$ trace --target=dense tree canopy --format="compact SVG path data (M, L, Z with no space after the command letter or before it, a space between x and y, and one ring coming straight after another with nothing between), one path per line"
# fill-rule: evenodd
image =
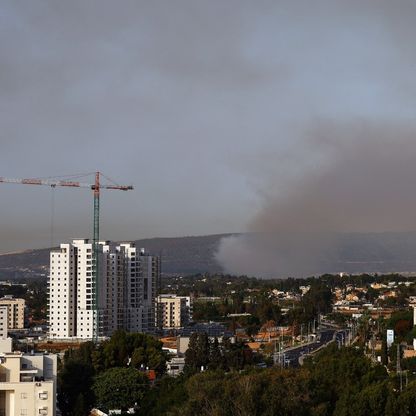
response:
M221 345L216 338L211 341L205 333L195 333L191 335L188 349L185 354L185 372L188 374L193 374L207 369L211 370L215 370L219 369L228 371L233 370L241 370L247 366L249 366L256 362L256 358L248 347L244 344L240 342L233 342L228 338L223 338Z
M393 377L389 377L384 366L374 364L364 356L363 351L355 348L345 348L339 349L333 345L324 349L314 357L306 361L305 365L299 369L283 369L279 368L259 369L249 368L243 371L225 371L217 369L211 369L208 362L208 371L198 373L169 382L165 380L156 386L160 393L152 392L154 405L145 399L146 407L141 414L154 416L158 415L185 416L203 415L226 416L230 415L249 416L265 415L294 416L374 416L415 415L416 382L412 382L400 393L397 388L397 380ZM155 398L162 396L165 407L161 409Z
M138 405L143 398L149 384L148 377L143 373L133 368L122 368L116 367L107 370L95 377L92 389L95 395L96 401L96 405L102 410L107 411L111 409L119 409L126 410Z
M135 402L141 400L144 392L143 385L147 384L143 381L146 377L139 369L144 370L148 368L155 370L157 374L162 375L165 371L166 354L162 349L162 343L152 336L139 333L129 333L121 330L114 333L111 339L96 346L92 342L83 343L79 349L70 350L66 352L59 372L58 387L58 402L63 416L84 416L95 405L102 404L106 406L112 406L119 402L125 404L121 399L127 395L133 395ZM123 383L123 375L135 389L126 391L120 388L116 391L111 389L109 384L104 380L111 380L115 386L117 382ZM103 397L108 393L108 398Z

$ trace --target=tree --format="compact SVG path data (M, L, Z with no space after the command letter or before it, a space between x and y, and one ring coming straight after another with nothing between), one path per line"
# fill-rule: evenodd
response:
M280 321L281 315L281 310L279 306L268 299L263 299L257 309L256 314L261 324L262 323L263 324L268 321L272 320L276 322Z
M411 329L413 325L412 326L413 316L412 311L407 310L405 311L400 311L393 313L391 317L387 322L386 328L395 329L395 336L399 342L403 340Z
M211 369L224 369L225 367L224 357L223 357L219 343L217 337L215 337L214 341L210 344L209 357L209 361L208 368Z
M175 410L181 406L188 399L185 387L185 377L181 375L177 377L173 377L165 376L156 383L145 395L140 405L140 415L152 416L173 415Z
M96 346L91 342L83 343L78 350L70 350L66 352L63 361L62 367L58 374L58 396L59 406L64 416L85 415L94 403L94 396L92 392L92 386L94 377L114 367L126 367L131 357L130 367L148 367L155 370L160 375L164 373L165 369L166 354L162 351L162 343L152 336L139 333L129 333L121 330L115 332L110 340ZM138 370L131 368L133 372Z
M396 411L398 412L395 414L405 415L416 416L416 408L415 404L416 392L416 381L412 381L407 388L403 390L398 399L398 405Z
M131 358L131 365L136 368L147 367L155 370L160 375L164 373L166 369L165 364L167 355L162 349L162 342L149 335L141 333L128 333L123 330L118 330L113 335L110 340L101 344L98 350L94 353L92 358L97 370L101 371L115 367L122 367L127 366Z
M308 374L300 370L274 369L260 371L238 372L232 372L225 375L221 372L208 372L194 375L186 381L187 398L179 412L174 414L185 416L191 415L222 416L234 415L245 416L271 416L275 415L290 416L301 416L310 414L309 409L311 404L308 389Z
M67 358L67 359L63 368L59 375L58 382L58 400L59 406L64 416L86 413L93 401L90 388L92 380L93 372L92 367L85 364L72 358Z
M252 351L245 344L240 342L234 342L233 344L229 338L223 337L222 348L226 369L233 370L241 370L247 365L252 364Z
M185 370L188 372L193 373L201 371L201 367L207 367L209 360L209 341L207 333L193 333L190 338L189 343L188 349L185 354Z
M112 368L102 373L95 378L92 388L96 397L96 403L99 408L107 411L111 409L118 409L125 410L133 406L137 403L140 403L149 386L149 382L146 374L135 369L131 368Z
M338 350L335 344L332 345L317 353L312 360L306 360L304 367L310 371L311 376L310 387L313 398L316 403L327 403L328 414L332 414L336 405L338 415L348 415L342 409L347 405L351 403L352 398L359 393L362 388L373 383L381 381L387 377L386 371L380 366L372 366L370 360L365 357L361 351L354 348L345 348ZM338 399L342 401L337 404Z
M319 313L327 313L331 311L332 307L332 293L330 288L323 282L314 282L311 286L309 291L304 295L301 302L306 314L308 315L309 320L310 320Z
M157 373L162 374L165 372L166 368L165 364L166 360L166 355L153 346L149 346L148 348L142 347L136 348L133 352L131 358L131 366L138 369L148 367L155 370Z
M349 398L348 402L342 404L346 405L341 409L341 400L338 401L334 415L339 415L341 414L353 416L384 416L384 413L388 396L387 382L381 383L373 383L365 387L365 388Z

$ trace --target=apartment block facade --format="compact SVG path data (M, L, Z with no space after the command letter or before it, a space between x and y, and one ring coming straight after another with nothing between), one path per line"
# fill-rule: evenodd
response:
M56 387L57 365L57 356L53 354L24 354L20 352L0 352L0 416L56 416Z
M157 297L157 308L159 312L159 321L158 326L162 329L170 329L183 327L191 321L192 317L192 311L191 298L187 296L180 296L172 294L162 294Z
M25 299L15 298L11 296L6 296L0 299L0 307L4 306L7 307L7 325L9 330L14 329L23 329L25 321Z
M8 330L8 310L7 306L3 305L1 306L0 307L0 340L3 339L7 338Z
M96 329L99 337L110 336L116 329L123 329L134 332L153 332L155 328L155 307L156 283L160 275L160 258L146 253L143 249L139 250L131 243L116 244L106 241L99 244L97 288L93 280L93 245L90 240L75 240L70 244L61 244L59 249L51 252L50 257L49 301L49 338L64 339L78 338L83 339L92 339ZM95 322L94 313L97 313L98 327L94 328ZM95 301L97 306L95 311Z

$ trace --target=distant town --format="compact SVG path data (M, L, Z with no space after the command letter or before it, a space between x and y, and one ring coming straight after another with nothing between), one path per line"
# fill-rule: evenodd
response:
M384 414L388 401L397 403L391 408L414 409L413 395L416 384L416 276L411 274L329 274L301 279L290 278L277 280L220 274L162 275L163 264L160 257L130 243L100 242L97 269L93 254L94 246L91 240L75 240L50 251L49 278L37 275L31 278L0 280L0 414L82 415L133 414L141 415L186 414L234 414L239 406L247 406L242 414L266 414L249 403L242 403L244 392L240 391L231 396L216 395L210 389L225 391L235 385L250 383L249 397L264 383L269 383L267 394L277 395L275 406L293 409L281 414L315 414L316 409L325 407L323 414L339 414L345 392L335 386L348 376L357 400L370 400L368 395L361 397L359 386L374 392L383 402L383 410L362 414ZM287 388L304 389L307 384L309 393L301 401L277 390ZM361 366L354 374L329 368L335 366ZM211 407L221 399L228 402L222 411L214 412ZM214 394L209 403L195 398L203 392L207 396ZM320 389L325 389L327 397L321 397ZM218 374L229 374L226 380ZM370 378L370 370L378 375Z

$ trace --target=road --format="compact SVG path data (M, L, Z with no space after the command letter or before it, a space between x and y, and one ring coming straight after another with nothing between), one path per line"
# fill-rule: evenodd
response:
M337 331L334 329L323 329L320 333L315 341L289 350L284 353L285 366L295 367L299 367L299 358L303 356L311 353L315 351L322 346L327 344L333 340L335 332L337 333L336 337L341 339L342 335L337 335L345 331Z

